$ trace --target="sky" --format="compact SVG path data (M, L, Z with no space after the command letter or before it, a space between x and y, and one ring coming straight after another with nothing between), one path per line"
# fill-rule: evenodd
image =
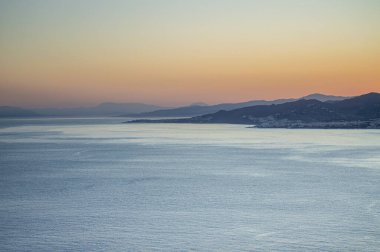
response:
M169 106L175 106L198 102L213 103L297 97L317 92L321 93L347 96L380 91L380 0L261 0L129 0L0 0L0 104L27 107L62 107L89 106L104 102L139 102Z

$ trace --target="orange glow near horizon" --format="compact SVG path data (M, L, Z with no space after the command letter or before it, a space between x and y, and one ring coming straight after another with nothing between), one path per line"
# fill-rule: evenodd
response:
M380 1L299 1L295 0L281 1L218 1L214 0L185 2L185 1L85 1L79 3L72 1L40 1L32 2L0 2L0 105L12 105L30 107L63 106L87 106L107 101L120 102L140 102L170 106L200 102L213 103L298 97L312 93L351 96L371 92L380 92L380 6Z

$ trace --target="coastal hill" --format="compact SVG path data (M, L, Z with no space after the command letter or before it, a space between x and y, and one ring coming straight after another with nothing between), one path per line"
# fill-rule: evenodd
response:
M213 113L222 110L232 110L247 107L259 105L263 105L282 104L288 102L295 101L300 99L304 99L308 100L311 99L315 99L321 101L332 101L343 100L349 98L349 97L336 96L319 94L312 94L310 95L296 99L292 98L286 99L280 99L268 101L264 100L256 100L238 103L225 103L213 105L198 104L170 109L166 109L158 110L150 112L126 115L126 116L137 117L190 117Z
M324 102L316 100L299 100L282 104L264 105L252 106L229 111L223 110L210 114L182 119L152 120L136 120L131 122L152 122L191 123L219 123L246 124L255 125L256 127L271 128L366 128L380 128L380 93L370 93L367 94L339 101L328 101Z

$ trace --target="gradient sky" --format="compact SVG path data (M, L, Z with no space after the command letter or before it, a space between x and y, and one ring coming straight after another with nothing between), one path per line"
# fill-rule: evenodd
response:
M165 105L178 105L201 101L207 103L230 102L300 96L316 92L340 95L354 95L373 91L380 92L380 0L205 0L137 0L133 1L59 0L0 0L0 105L10 105L34 107L47 106L86 106L106 101L123 102L141 102Z

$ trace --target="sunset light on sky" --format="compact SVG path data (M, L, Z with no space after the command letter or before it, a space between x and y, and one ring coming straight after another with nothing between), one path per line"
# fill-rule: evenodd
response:
M297 97L317 92L327 94L351 96L371 92L380 92L380 0L270 0L266 1L250 0L203 0L185 1L175 0L95 1L57 0L47 1L12 1L0 0L0 105L9 105L33 107L56 106L88 106L107 101L120 102L141 102L160 105L172 106L200 102L213 103Z

